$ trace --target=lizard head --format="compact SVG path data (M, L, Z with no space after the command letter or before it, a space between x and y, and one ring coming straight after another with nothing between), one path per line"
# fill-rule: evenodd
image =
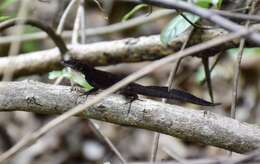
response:
M75 59L70 59L68 60L63 60L62 59L61 64L67 67L69 67L79 72L83 73L88 69L90 69L89 65L87 63L83 63L82 61Z

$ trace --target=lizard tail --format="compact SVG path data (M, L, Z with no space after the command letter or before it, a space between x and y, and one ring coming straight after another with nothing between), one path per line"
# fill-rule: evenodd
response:
M138 85L137 87L133 87L136 93L153 97L163 98L172 99L195 104L205 106L216 106L221 104L219 103L212 103L203 99L202 99L182 90L172 89L168 91L168 89L167 87L157 86L146 86ZM141 88L145 88L146 89L141 89Z

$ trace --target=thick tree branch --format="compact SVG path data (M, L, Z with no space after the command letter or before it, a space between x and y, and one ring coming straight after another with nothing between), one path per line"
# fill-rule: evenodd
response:
M122 39L124 40L108 41L95 43L82 45L76 45L70 46L71 53L79 59L86 60L94 65L102 65L115 64L125 62L137 62L158 59L176 52L180 50L181 46L187 37L187 35L185 34L179 37L178 37L171 43L171 47L167 47L161 44L160 39L158 35L145 37ZM60 52L56 49L50 49L52 50L37 51L37 52L22 54L18 56L10 58L4 57L0 58L0 77L3 73L3 69L4 70L9 67L10 60L16 64L12 65L14 72L16 76L23 75L27 75L37 73L42 73L50 71L54 69L60 68ZM190 39L191 44L197 44L203 41L210 40L217 37L226 35L228 32L220 29L216 29L212 30L207 30L201 37L201 34L196 35ZM237 46L239 41L233 41L214 48L213 52L223 50Z
M129 106L128 101L119 95L114 95L108 97L101 102L79 114L80 117L87 118L91 118L108 122L129 126L151 130L181 138L186 140L198 142L223 148L236 152L243 153L256 149L260 142L260 128L249 124L239 122L235 120L209 112L187 109L179 106L166 104L146 99L143 101L134 101L131 107L131 111L129 115L127 115ZM0 111L23 111L48 114L59 114L65 112L80 103L86 100L84 96L80 96L77 92L71 91L71 87L50 85L31 81L24 81L22 82L4 82L0 83ZM92 96L88 96L89 100L93 98Z

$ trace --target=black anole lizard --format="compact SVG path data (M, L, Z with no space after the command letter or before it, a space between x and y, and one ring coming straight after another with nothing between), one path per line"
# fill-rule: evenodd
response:
M39 28L47 33L52 39L56 45L59 49L61 53L63 61L62 62L63 64L72 68L84 74L87 81L94 87L89 93L93 92L99 89L103 89L107 88L111 86L119 81L124 78L120 76L107 72L98 70L91 66L87 64L77 60L64 60L69 53L69 51L66 45L60 36L55 33L51 28L40 22L35 20L25 19L11 19L0 23L0 31L13 26L20 23L34 26ZM136 83L131 83L125 87L121 89L121 92L125 94L125 95L137 97L137 94L140 94L148 96L161 98L174 99L192 103L204 106L214 106L220 104L215 103L211 103L205 100L199 98L191 94L184 91L173 89L169 91L167 87L153 86L143 86Z
M211 106L220 105L217 103L212 103L197 97L191 94L181 90L173 89L172 88L169 92L167 87L157 86L145 86L135 83L130 83L125 87L120 90L121 93L127 96L130 96L137 97L137 94L139 94L152 97L162 98L173 99L191 103L204 106ZM71 60L62 61L63 65L71 68L85 75L85 79L87 80L89 84L93 86L91 90L86 93L89 94L96 91L100 89L105 89L111 86L124 78L124 77L114 74L96 69L90 65L81 61L74 59L69 59Z

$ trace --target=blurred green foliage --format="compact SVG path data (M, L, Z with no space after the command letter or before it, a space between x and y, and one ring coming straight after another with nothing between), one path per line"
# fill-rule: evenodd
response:
M4 1L0 2L0 12L11 6L16 0L2 0Z
M4 1L0 2L0 21L4 21L11 18L16 17L17 13L15 12L11 12L11 14L6 14L6 10L13 5L14 5L15 2L17 2L17 0L2 0ZM33 41L26 41L28 42L23 42L21 48L22 52L29 52L37 50L39 47L37 42ZM26 26L24 30L24 33L28 34L33 33L37 31L36 29L29 26Z
M195 24L196 23L200 20L200 17L190 13L184 12L183 11L183 15L179 15L173 18L163 29L160 36L161 40L162 43L166 45L171 43L173 39L184 33L187 29L189 29L192 25L191 23ZM220 8L222 4L222 0L197 0L193 2L198 6L205 8L211 8L211 7L219 9ZM187 19L191 22L189 22L185 19ZM183 17L184 15L185 17L185 18Z
M2 0L4 1L0 2L0 21L3 21L10 18L11 17L15 15L11 15L9 16L4 14L4 11L13 4L16 0Z

